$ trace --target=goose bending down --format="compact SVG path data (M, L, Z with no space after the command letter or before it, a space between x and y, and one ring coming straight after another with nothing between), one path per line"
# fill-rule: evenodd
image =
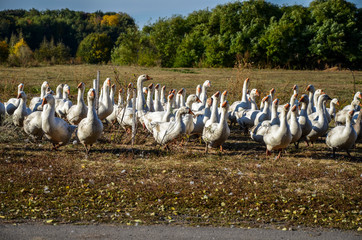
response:
M72 103L69 99L70 89L69 85L65 84L64 83L63 90L63 98L62 100L58 102L58 104L56 108L56 112L58 117L65 119L68 112L72 105Z
M292 139L292 135L288 124L286 116L288 111L289 111L290 106L289 102L288 104L284 105L284 111L281 112L280 123L280 125L274 125L269 127L264 135L263 139L266 145L266 156L270 155L272 150L279 150L279 153L277 157L278 160L281 156L283 150L288 147Z
M41 86L41 93L40 97L33 97L31 101L30 102L29 107L31 111L37 111L39 106L41 106L42 102L42 100L46 94L47 89L49 86L48 82L46 81L44 81Z
M155 92L154 107L154 111L156 112L160 111L164 111L164 109L160 100L160 92L159 87L160 89L160 84L156 84L155 87Z
M99 102L99 106L98 111L97 113L100 120L103 120L113 112L113 105L110 96L109 97L110 92L111 82L110 78L107 78L104 83L103 86L103 97L102 101Z
M92 145L94 144L101 135L103 131L103 125L101 121L98 117L95 108L95 98L96 94L94 89L90 89L88 92L87 96L88 106L88 110L87 117L81 120L78 126L77 135L77 136L79 140L84 146L86 150L86 154L88 154Z
M83 98L84 96L85 86L86 85L82 82L78 84L78 89L77 104L72 106L68 111L67 115L67 119L70 124L74 125L78 125L78 124L82 119L87 117L87 111L88 111L87 107L84 102Z
M17 98L10 98L4 105L6 113L6 114L11 115L12 115L19 105L20 101L20 99L16 97ZM18 89L17 96L19 95L21 91L24 91L24 85L25 84L21 83L18 85Z
M312 84L308 85L305 91L309 92L308 100L309 98L309 100L307 108L307 114L309 115L315 112L316 112L316 107L314 105L314 98L315 88Z
M302 132L301 136L299 140L296 144L297 149L299 145L299 143L300 141L305 140L306 142L306 136L311 132L312 128L312 123L309 118L307 112L307 108L309 104L309 99L308 95L304 94L303 94L299 101L299 104L301 104L301 110L298 119L299 124L301 128Z
M249 78L246 78L243 84L242 95L241 101L236 101L230 105L229 110L228 117L232 124L237 122L237 118L235 114L237 112L241 109L239 108L246 109L250 108L249 102L247 98L247 94L249 83L250 82Z
M298 109L297 105L294 105L291 110L291 114L289 124L290 130L292 135L292 139L290 143L294 143L296 148L298 148L298 142L302 135L302 129L298 121L297 116Z
M323 105L325 105L326 101L331 99L328 95L324 94L318 98L317 110L318 114L318 120L311 120L312 126L312 128L311 132L306 136L307 143L309 141L313 143L314 142L320 137L325 135L327 133L328 129L328 122L326 118L326 116L323 110Z
M222 151L222 144L227 140L230 135L230 131L229 127L227 123L227 114L229 106L228 102L226 100L222 105L222 110L221 115L220 122L217 123L213 123L204 128L202 135L203 140L206 144L205 150L206 152L208 151L208 147L214 147L212 148L220 147L220 151Z
M40 140L44 134L43 130L42 129L42 111L34 111L36 112L32 112L30 115L26 116L23 122L24 126L23 127L25 132L31 137L37 140ZM43 112L45 109L46 108L43 108Z
M168 97L168 102L166 107L166 111L151 112L147 112L143 117L143 121L147 129L152 133L153 133L151 122L155 121L156 122L169 122L172 115L171 108L171 102L174 96L174 95L172 92Z
M42 105L44 106L45 104L49 105L43 109L42 114L42 128L44 133L47 138L53 145L53 149L55 150L59 147L68 144L72 134L77 127L69 124L62 119L55 117L55 99L51 94L47 94L43 99Z
M279 99L275 99L272 105L271 118L270 120L266 120L253 127L250 131L251 138L255 141L264 144L264 142L263 138L266 131L270 126L275 125L279 125L280 123L280 121L277 112L278 107L279 103Z
M182 116L186 114L192 114L193 112L187 107L181 107L177 112L176 114L175 121L167 122L151 122L151 124L153 131L153 136L157 143L163 145L173 140L186 131L186 127L182 122Z
M12 116L14 125L19 127L23 127L23 122L26 116L28 116L31 112L30 110L26 108L26 99L27 99L26 95L24 91L21 91L18 96L18 98L20 101L20 102L17 108L14 112Z
M346 125L344 126L338 126L332 129L328 134L326 138L326 142L327 146L331 148L333 151L333 157L335 157L335 152L337 149L341 149L346 150L347 153L350 158L351 156L348 150L354 145L357 138L357 134L353 127L352 128L352 124L351 120L354 112L354 110L348 112L348 114L346 118Z

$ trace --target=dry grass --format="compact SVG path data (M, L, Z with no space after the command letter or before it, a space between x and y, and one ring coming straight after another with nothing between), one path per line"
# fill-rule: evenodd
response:
M1 222L43 221L47 223L84 223L99 222L133 224L168 224L229 226L294 227L299 226L324 227L356 230L361 227L361 169L362 145L351 151L355 159L351 160L340 152L335 160L330 158L331 153L322 141L309 148L302 144L299 150L290 147L282 159L277 161L272 157L265 157L265 148L251 141L236 128L232 128L232 135L224 146L225 152L212 151L204 155L204 145L194 138L184 146L175 145L170 152L165 151L154 143L151 137L139 130L134 148L130 146L127 134L116 126L107 126L101 140L94 147L87 159L82 146L70 144L57 151L51 151L49 142L32 143L19 129L6 122L0 129L0 216ZM194 91L195 85L207 79L211 80L213 86L210 92L226 89L235 94L228 98L239 99L240 87L235 83L249 76L253 87L259 87L264 94L272 87L276 87L278 97L286 101L294 83L304 88L308 82L322 88L332 97L339 96L342 103L350 101L353 84L350 72L323 72L303 71L216 69L172 69L125 67L116 67L121 84L136 80L135 74L148 73L157 82L176 88L185 87L189 93ZM54 89L59 82L66 82L72 86L74 98L76 84L83 80L89 87L97 69L101 70L101 78L110 77L114 79L116 75L112 66L59 66L39 68L0 68L0 100L14 96L19 82L25 82L25 90L29 96L36 95L42 81L47 80ZM354 75L361 82L361 72Z

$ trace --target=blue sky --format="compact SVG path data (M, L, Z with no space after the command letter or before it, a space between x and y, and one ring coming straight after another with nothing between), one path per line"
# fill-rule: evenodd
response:
M184 0L180 1L168 0L92 0L0 0L0 10L9 9L25 9L27 10L33 8L40 10L50 9L50 10L66 8L73 10L88 12L93 12L99 10L105 12L109 11L118 12L126 12L135 19L137 25L141 27L146 24L155 22L160 17L170 17L175 14L187 15L195 10L206 9L206 8L213 9L216 5L234 1L226 0ZM267 1L280 5L284 4L289 5L298 4L308 6L312 0L271 0ZM362 6L362 0L349 0L361 8Z

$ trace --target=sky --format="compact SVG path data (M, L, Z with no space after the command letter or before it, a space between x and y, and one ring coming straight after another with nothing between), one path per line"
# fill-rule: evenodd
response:
M148 0L0 0L0 10L11 9L24 9L28 10L32 8L40 10L44 10L48 9L52 10L66 8L77 11L92 12L99 10L106 12L125 12L135 19L136 24L141 28L146 24L153 23L161 17L170 17L175 14L180 14L185 16L194 11L209 8L210 10L219 4L224 4L228 2L234 2L229 0ZM290 5L299 4L307 7L312 0L266 0L269 2L280 5ZM349 0L349 2L355 3L358 8L362 7L362 0Z

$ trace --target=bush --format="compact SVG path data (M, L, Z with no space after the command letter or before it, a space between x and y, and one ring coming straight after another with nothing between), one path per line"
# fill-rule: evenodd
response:
M34 52L34 56L37 61L42 62L53 64L59 64L64 63L69 60L70 56L70 49L62 43L60 41L56 46L53 39L49 42L45 37L39 48Z
M8 44L4 41L0 41L0 63L4 63L7 59L9 55L9 48Z
M102 62L106 63L110 60L111 56L111 51L113 43L112 42L110 37L103 33L92 33L83 39L79 45L77 52L77 56L81 58L81 60L87 63L95 64L96 63L102 63Z
M8 62L11 66L28 66L36 64L32 61L34 60L32 51L23 38L22 38L10 49L10 53L9 57Z

